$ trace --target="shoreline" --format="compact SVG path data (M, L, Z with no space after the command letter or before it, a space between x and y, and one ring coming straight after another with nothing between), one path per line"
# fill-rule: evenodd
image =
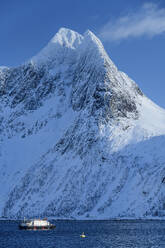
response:
M88 219L86 218L82 219L84 218L79 219L73 218L59 218L51 217L47 217L48 220L57 221L165 221L165 217L161 218L163 217L152 218L154 217L144 218L117 218L101 219L93 219L95 218ZM10 218L1 218L0 216L0 221L21 221L24 219L22 218L18 219L12 218L14 219ZM25 218L28 219L39 219L36 217L32 217L30 218ZM38 218L41 219L43 218Z

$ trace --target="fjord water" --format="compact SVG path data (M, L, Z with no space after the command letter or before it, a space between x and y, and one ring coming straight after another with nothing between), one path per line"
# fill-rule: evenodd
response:
M27 231L18 229L18 222L14 221L0 221L0 248L60 248L161 248L165 247L165 221L134 221L132 220L126 221L121 221L56 221L56 229L47 231ZM87 238L80 238L80 234L84 231Z

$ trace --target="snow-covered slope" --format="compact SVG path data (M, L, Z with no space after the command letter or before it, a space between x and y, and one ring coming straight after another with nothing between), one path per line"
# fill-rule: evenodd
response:
M26 216L52 216L60 218L101 218L105 219L118 217L133 218L157 216L163 216L165 207L165 155L164 151L165 143L165 111L156 105L145 96L134 82L124 73L119 71L107 55L99 39L92 32L87 31L83 36L71 30L62 28L41 52L23 65L17 68L0 67L0 134L0 215L15 218Z

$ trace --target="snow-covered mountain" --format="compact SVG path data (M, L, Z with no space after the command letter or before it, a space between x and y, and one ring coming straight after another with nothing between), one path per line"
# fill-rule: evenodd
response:
M129 78L125 73L119 71L110 59L99 39L89 30L83 36L71 30L62 28L41 52L26 63L19 67L15 68L0 67L0 175L0 216L16 218L26 216L52 216L60 218L90 218L105 219L121 217L141 218L164 215L165 201L165 111L148 99L141 91L134 81Z

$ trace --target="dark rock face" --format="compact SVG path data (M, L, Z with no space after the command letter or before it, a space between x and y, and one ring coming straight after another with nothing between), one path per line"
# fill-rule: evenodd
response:
M138 112L136 104L133 100L129 98L129 95L126 99L126 97L122 95L120 96L116 96L115 94L111 97L110 102L111 110L113 117L128 117L128 113L132 113L135 119L138 118Z
M48 76L46 71L42 68L36 68L31 64L30 63L20 67L12 69L9 69L4 72L0 79L0 91L1 97L5 97L3 98L9 97L10 102L8 102L11 108L15 108L18 104L23 104L24 108L27 110L34 110L41 106L42 100L48 95L54 92L55 88L54 79L49 77Z

